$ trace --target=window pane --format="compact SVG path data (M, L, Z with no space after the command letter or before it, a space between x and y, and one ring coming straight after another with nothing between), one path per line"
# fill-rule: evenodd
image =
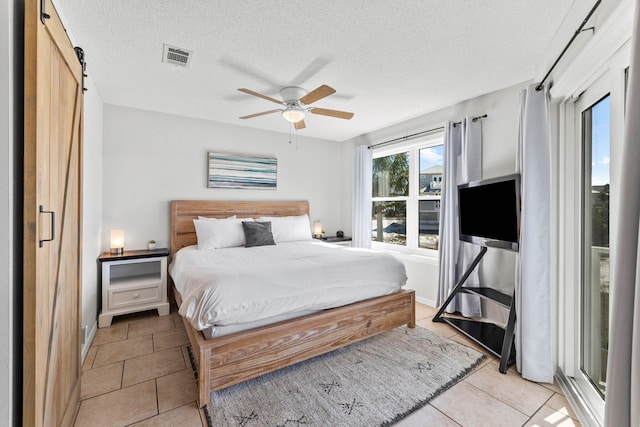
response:
M419 195L440 195L443 181L443 155L444 145L438 145L432 147L420 149L419 152Z
M606 370L608 350L609 288L609 200L610 178L610 98L607 96L583 112L584 173L583 240L583 261L584 269L582 289L582 339L581 368L603 397L606 386Z
M408 153L400 153L389 156L373 159L373 197L387 197L408 196L409 182L409 162Z
M436 250L438 249L439 241L439 230L440 208L440 200L421 200L419 203L419 247Z
M388 201L386 202L373 202L372 233L372 241L377 241L387 243L402 245L406 245L406 201Z

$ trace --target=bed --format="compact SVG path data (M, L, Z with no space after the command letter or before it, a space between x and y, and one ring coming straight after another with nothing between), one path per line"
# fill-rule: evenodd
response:
M257 327L236 331L232 329L218 336L205 330L191 317L181 316L191 343L198 370L198 403L201 408L210 401L210 393L319 355L399 326L415 327L415 296L413 291L401 289L378 296L365 295L366 299L333 308L310 311L302 311L294 317L270 323L275 318L267 317L267 324L257 323ZM300 216L309 213L309 204L305 201L268 202L264 201L229 201L177 200L171 202L171 260L191 251L197 242L194 220L199 217L214 218L227 218L232 215L242 218L277 217ZM185 293L185 301L170 276L175 299L182 312L192 302L191 293ZM312 245L316 243L312 241L298 244ZM282 244L282 250L292 250Z

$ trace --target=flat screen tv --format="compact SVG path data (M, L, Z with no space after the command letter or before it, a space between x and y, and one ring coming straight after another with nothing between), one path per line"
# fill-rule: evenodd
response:
M458 186L458 205L460 240L488 247L494 247L517 251L519 247L520 213L520 174L505 176L462 184Z

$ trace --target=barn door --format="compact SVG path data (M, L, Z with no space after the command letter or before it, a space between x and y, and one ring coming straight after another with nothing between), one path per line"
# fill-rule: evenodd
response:
M25 2L25 86L24 213L24 312L23 424L31 426L48 426L71 425L79 403L81 363L81 160L83 114L82 67L50 0Z

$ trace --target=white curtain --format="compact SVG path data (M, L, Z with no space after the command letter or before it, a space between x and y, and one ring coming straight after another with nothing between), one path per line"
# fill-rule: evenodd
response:
M550 243L551 151L550 110L548 88L537 91L534 83L520 93L520 114L517 169L521 176L521 225L518 263L519 267L516 276L516 356L517 368L524 378L539 382L552 383L554 373L552 349L551 312Z
M367 248L371 248L372 201L372 150L365 145L356 146L354 157L353 196L352 231L352 244L354 247Z
M615 230L616 244L615 257L612 261L612 270L609 337L609 345L605 402L605 426L611 427L622 426L640 426L640 235L640 192L638 188L640 181L640 5L636 1L635 10L635 21L632 37L632 46L625 125L620 173L620 198L618 219Z
M481 179L482 167L482 153L481 122L467 117L456 127L453 122L448 121L445 126L444 159L444 183L441 200L441 216L439 238L440 251L438 296L437 301L438 307L445 301L468 266L480 251L479 246L459 241L458 214L458 202L457 185ZM460 294L455 297L446 309L448 313L458 312L467 317L481 317L481 306L479 297L471 295ZM479 287L479 276L477 267L465 282L465 287Z

